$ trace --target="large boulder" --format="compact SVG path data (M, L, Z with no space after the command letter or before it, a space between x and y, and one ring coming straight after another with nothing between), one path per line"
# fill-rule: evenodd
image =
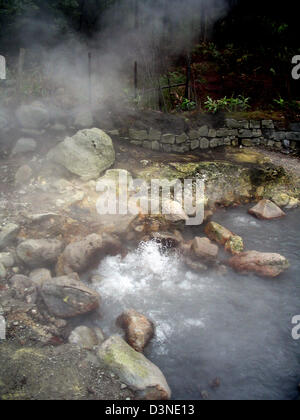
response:
M265 199L260 201L257 205L249 210L249 214L253 215L260 219L269 220L280 218L286 216L286 214L275 204L271 201Z
M154 333L154 324L143 315L132 309L129 310L124 312L117 320L117 324L126 331L126 340L135 350L142 353L144 349L148 344L153 337Z
M216 260L218 256L219 249L217 245L213 244L208 238L205 238L195 237L192 244L192 248L196 256L200 258L209 262L212 262Z
M253 272L261 276L272 277L276 277L289 268L289 263L287 259L279 254L273 253L262 253L255 251L249 251L235 256L229 260L229 265L237 271L242 273L246 273Z
M17 248L17 254L21 261L26 265L32 268L37 268L43 266L55 263L57 259L61 253L63 248L63 244L61 241L54 239L30 239L22 242Z
M57 265L56 270L57 275L69 274L73 272L82 272L89 267L91 261L96 254L99 254L103 247L103 241L101 236L96 234L91 234L85 238L80 241L75 242L68 245L60 257Z
M41 129L46 127L49 123L49 119L50 119L48 111L43 104L36 102L30 105L24 105L20 106L16 112L17 119L22 127L26 129Z
M115 152L111 138L106 133L99 129L95 128L80 131L72 137L68 137L48 153L48 158L58 163L74 174L87 181L98 178L100 174L112 166L115 161Z
M100 301L100 297L98 293L84 285L84 284L73 276L64 276L51 279L42 285L39 289L39 291L50 314L59 318L65 319L88 313L98 308Z
M167 400L171 398L171 392L164 376L158 367L152 363L142 354L136 351L130 346L119 336L112 336L102 344L98 352L98 356L103 363L119 377L122 381L134 391L136 391L139 397L146 400Z

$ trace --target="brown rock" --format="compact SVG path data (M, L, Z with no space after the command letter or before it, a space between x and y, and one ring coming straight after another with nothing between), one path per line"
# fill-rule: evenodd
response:
M63 253L59 258L58 263L56 267L56 271L57 275L69 274L73 272L82 272L88 268L93 258L97 254L102 250L103 246L103 242L102 237L96 234L93 234L88 236L80 241L69 244L66 248Z
M256 206L249 210L249 214L253 215L260 219L269 220L280 218L286 216L286 214L275 204L272 201L264 199L259 202Z
M261 276L272 277L276 277L289 268L289 263L287 259L279 254L273 253L262 253L255 251L248 251L235 256L229 260L229 265L238 272L245 273L253 272Z
M137 352L143 352L144 349L148 344L153 337L154 333L154 324L143 315L132 309L130 309L122 314L117 320L118 325L125 330L126 334L126 340L130 346L134 348Z
M207 261L215 261L218 255L219 250L218 246L214 244L207 238L205 238L195 237L192 244L192 248L196 256Z

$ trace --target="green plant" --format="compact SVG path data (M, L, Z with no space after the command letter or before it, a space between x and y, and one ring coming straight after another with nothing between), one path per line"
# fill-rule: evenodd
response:
M196 104L195 102L190 100L186 98L182 98L180 103L177 106L177 110L180 111L191 111L195 109L196 108Z
M279 99L274 99L274 103L280 108L286 108L288 105L288 101L284 100L280 95Z
M299 113L300 108L299 103L299 102L292 100L286 100L280 96L278 99L274 99L273 101L275 105L273 106L278 109L285 112Z
M208 112L213 113L220 111L234 112L241 111L245 111L250 108L249 102L251 98L247 98L241 95L237 96L239 97L235 97L227 98L226 96L223 98L218 100L214 100L210 97L208 95L207 100L205 103L205 108Z

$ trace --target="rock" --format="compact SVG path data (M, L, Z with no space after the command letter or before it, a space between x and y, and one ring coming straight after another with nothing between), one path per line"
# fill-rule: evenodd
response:
M48 153L48 158L58 163L74 174L77 175L86 181L98 178L100 174L111 167L115 161L115 153L112 141L110 137L100 129L94 128L92 129L82 130L72 137L66 139Z
M17 248L17 254L21 261L28 266L33 268L37 268L44 265L46 266L50 264L55 263L58 257L61 253L63 248L63 244L61 241L54 239L32 239L23 241Z
M42 268L40 269L36 269L30 273L29 277L33 284L40 287L52 278L50 270Z
M39 129L44 128L48 125L49 121L49 114L46 108L40 103L36 102L30 105L24 105L20 106L16 112L17 119L22 127L28 129Z
M121 382L116 378L112 378L100 363L96 357L86 350L77 348L71 345L47 346L40 348L29 346L18 347L7 340L0 344L0 384L1 400L27 400L31 401L60 400L114 400L126 400L126 398L134 398L133 392L129 390L121 390Z
M79 326L72 331L69 337L68 342L75 345L79 346L79 347L84 349L91 350L96 346L99 344L97 335L96 334L94 330L85 326Z
M287 209L294 209L298 207L299 207L300 203L300 202L297 198L291 197L290 198L289 203L284 207Z
M7 273L6 270L5 266L0 262L0 280L5 278Z
M78 280L74 280L71 276L64 276L51 279L42 285L39 290L44 302L48 309L49 313L56 317L65 319L88 313L98 308L100 301L100 297L98 293L84 285L83 283Z
M228 240L233 236L233 233L226 228L222 226L215 222L210 222L206 225L205 229L205 233L208 237L209 239L218 243L221 245L225 245Z
M204 272L208 270L207 266L198 261L197 261L193 259L188 256L185 256L184 259L185 264L192 270L198 272Z
M4 249L6 247L12 243L16 238L19 232L20 228L18 225L11 223L8 224L2 227L0 227L0 250Z
M280 218L286 216L286 214L275 204L272 201L264 199L259 202L256 206L249 210L249 214L253 215L260 219L269 220Z
M188 219L187 215L184 211L180 203L176 201L172 200L164 200L163 203L163 215L164 217L168 222L175 223L184 221L185 223Z
M0 253L0 263L4 265L6 268L10 268L14 266L14 259L13 255L9 252L5 253Z
M30 166L26 165L22 165L17 171L15 175L15 183L16 185L20 185L25 183L29 181L32 176L33 172Z
M234 255L236 255L244 251L244 245L243 240L240 236L236 235L234 235L226 242L225 246L225 250L232 253Z
M165 248L178 248L182 242L184 242L182 235L177 231L173 232L175 233L163 232L151 232L149 239L154 241L160 244Z
M192 243L192 250L194 251L195 255L201 259L211 262L215 261L217 259L219 250L218 246L214 244L207 238L205 238L195 237Z
M229 265L237 271L242 273L246 273L253 272L261 276L272 277L276 277L289 268L289 264L288 260L284 257L278 254L274 253L262 253L255 251L247 251L249 252L242 253L230 259Z
M72 243L68 245L59 259L56 269L58 275L68 274L74 272L82 272L89 267L93 258L103 249L103 242L102 237L96 234L91 234L82 240L77 242Z
M212 240L224 246L226 251L230 252L234 255L238 254L244 250L244 246L243 239L239 236L233 233L226 228L222 226L215 222L211 222L206 225L205 230L206 235Z
M36 288L32 282L29 278L23 275L14 275L10 280L10 284L12 289L14 289L15 293L15 297L18 299L26 300L27 303L35 303L37 298L37 292Z
M118 325L125 330L126 334L126 340L130 346L134 348L137 352L143 352L144 349L148 344L154 335L154 324L143 315L132 309L130 309L122 314L117 320Z
M22 138L18 140L13 150L12 151L12 156L14 156L16 155L35 151L37 146L36 142L34 139L26 138Z
M284 193L277 193L272 196L271 201L277 205L279 207L285 207L289 204L290 200L290 196Z
M112 336L102 344L98 352L98 356L102 362L130 388L138 393L139 398L147 400L167 400L171 398L171 392L164 376L158 367L156 366L147 359L141 353L137 352L131 347L119 336Z
M104 232L102 235L102 239L103 245L100 253L99 254L99 258L100 258L107 255L115 256L122 253L122 243L119 238L115 235Z

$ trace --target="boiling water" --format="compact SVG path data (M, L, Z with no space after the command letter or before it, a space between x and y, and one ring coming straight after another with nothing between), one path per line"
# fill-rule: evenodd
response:
M267 252L278 252L290 259L291 269L278 279L262 279L254 275L242 276L235 273L230 269L224 274L212 271L202 274L189 271L177 255L162 253L158 245L154 243L143 244L125 257L109 257L102 261L98 271L104 279L97 287L103 298L100 325L108 335L119 331L114 322L124 309L133 308L151 318L156 326L156 336L146 350L146 356L161 368L173 392L173 399L199 399L205 395L212 399L292 399L297 397L297 387L300 377L300 342L292 339L292 317L300 314L300 243L299 226L300 214L298 210L289 213L287 218L270 222L256 220L247 214L247 208L227 211L221 211L213 218L244 238L246 248ZM214 388L211 383L218 377L220 385ZM193 230L193 235L202 235L201 228Z

